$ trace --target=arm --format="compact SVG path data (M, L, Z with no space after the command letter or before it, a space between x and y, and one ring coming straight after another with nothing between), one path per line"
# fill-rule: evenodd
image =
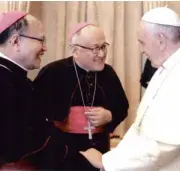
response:
M113 68L109 66L108 68L108 72L107 73L110 79L109 82L111 82L107 85L109 86L107 92L108 90L108 100L109 106L108 108L112 115L112 120L107 126L109 132L113 132L117 125L119 125L127 116L129 105L128 100L124 91L121 83L119 78L118 77L116 73L113 69Z
M0 144L0 165L1 165L8 162L12 157L13 149L9 147L11 147L13 146L13 142L11 141L13 132L12 133L13 127L11 121L14 113L13 110L13 83L11 80L11 75L10 71L0 67L0 97L1 95L0 102L0 117L1 115L0 124L0 133L1 137Z
M180 146L176 145L172 145L163 143L150 139L143 135L139 135L135 133L134 127L132 125L132 127L129 131L129 136L126 136L115 149L107 153L102 156L102 160L103 166L106 171L138 171L157 171L163 166L167 164L173 160L177 155L179 153L180 147Z
M113 131L116 127L118 125L124 120L127 115L127 111L129 106L128 103L127 99L120 81L114 70L108 65L107 64L103 72L101 73L100 78L100 82L103 90L106 97L106 104L102 107L97 107L90 109L86 112L86 114L90 120L90 121L93 126L97 126L106 125L108 129L108 132L113 132ZM110 83L107 83L107 77L108 78L108 82Z
M116 148L102 156L102 161L100 161L103 165L106 171L157 171L161 169L168 168L172 171L172 168L178 168L179 161L174 160L179 159L180 155L180 139L178 135L180 130L179 117L179 107L180 83L179 78L180 68L177 64L168 74L170 75L163 75L166 79L162 84L160 89L152 99L148 99L147 106L148 108L144 111L140 111L144 113L141 123L140 127L137 128L136 123L132 125L129 131L128 131L123 139ZM155 87L151 83L151 87L147 87L153 91ZM94 161L90 160L94 165ZM146 102L145 100L141 103ZM151 102L149 105L149 100Z
M49 120L49 114L51 109L50 108L51 104L52 86L51 73L48 68L49 67L43 67L40 71L39 73L33 82L34 88L35 106L37 115L41 115L41 117L48 118Z
M103 169L106 171L158 171L161 167L162 166L167 164L173 160L179 154L180 150L180 146L161 143L154 140L148 138L142 135L140 137L136 132L134 126L132 126L130 130L128 132L125 137L119 144L116 148L103 155L98 151L94 149L88 149L88 150L84 152L80 152L94 167L98 168Z
M147 102L149 106L145 112L143 118L142 118L140 127L138 129L133 125L124 138L116 148L110 152L104 155L102 160L106 171L111 171L116 171L114 170L123 171L131 171L129 170L138 171L155 171L165 167L171 167L178 168L173 162L176 158L180 156L180 139L178 135L180 129L179 118L179 104L180 86L179 75L180 71L179 69L179 65L176 65L171 72L169 71L169 75L165 77L167 79L163 81L161 87L152 100L151 103ZM155 88L153 84L151 84L151 87L148 87L153 94ZM142 102L146 103L146 99ZM160 78L161 82L163 80Z
M38 75L37 76L34 81L35 95L38 112L40 114L44 117L48 119L48 121L52 123L52 119L64 120L67 114L68 109L66 109L70 106L66 105L70 103L66 100L67 93L65 93L66 88L64 78L66 76L64 73L64 67L60 66L58 66L55 62L49 64L42 68ZM59 114L59 111L61 111L61 114Z

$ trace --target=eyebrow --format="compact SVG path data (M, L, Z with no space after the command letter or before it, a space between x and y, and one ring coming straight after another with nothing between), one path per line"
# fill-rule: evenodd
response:
M99 44L95 44L91 46L97 46L95 47L100 46L101 46L105 44L109 45L109 43L105 42L104 43L100 45Z

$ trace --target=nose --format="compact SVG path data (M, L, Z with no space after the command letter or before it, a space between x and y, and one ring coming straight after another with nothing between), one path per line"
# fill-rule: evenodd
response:
M47 51L47 45L43 45L42 48L43 53L44 52Z
M105 55L107 53L103 50L101 48L98 54L98 57L102 57L102 59Z
M141 45L139 45L140 54L141 53L145 52L144 51Z

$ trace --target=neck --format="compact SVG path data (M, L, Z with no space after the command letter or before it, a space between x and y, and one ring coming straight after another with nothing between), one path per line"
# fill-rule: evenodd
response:
M164 54L164 58L161 60L163 60L162 63L163 63L171 56L180 48L180 43L176 43L178 44L175 44L168 48L166 52Z
M167 60L168 60L169 57L173 55L173 53L175 53L180 47L180 43L176 43L178 44L174 44L170 46L169 44L168 47L161 55L159 55L158 61L157 59L156 63L154 67L158 67L157 68L161 66L162 66L163 63Z
M13 55L13 52L12 54L7 52L10 52L11 50L8 51L5 47L0 47L0 52L5 55L6 58L10 60L10 61L14 63L26 71L27 71L26 67L23 66L25 65L21 65L23 64Z
M87 72L89 72L89 70L84 67L80 62L73 57L73 59L78 66Z

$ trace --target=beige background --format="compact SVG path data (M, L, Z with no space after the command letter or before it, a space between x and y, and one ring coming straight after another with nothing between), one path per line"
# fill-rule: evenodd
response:
M68 31L72 24L86 20L98 24L104 28L107 40L110 44L107 60L107 63L112 65L116 71L122 83L130 104L129 113L128 117L124 123L119 126L114 132L122 137L134 120L136 114L136 110L142 94L145 90L142 90L139 83L144 61L141 57L138 47L136 32L141 17L144 12L154 7L167 5L178 13L180 14L180 2L174 1L167 2L165 1L156 1L152 2L150 1L126 2L122 1L116 2L101 2L89 1L55 2L21 2L5 1L0 3L0 11L5 11L18 10L27 11L42 21L45 27L47 35L47 42L48 50L43 58L41 67L52 61L64 58L69 55L68 48L67 35ZM38 74L38 70L28 72L31 79L33 79Z

